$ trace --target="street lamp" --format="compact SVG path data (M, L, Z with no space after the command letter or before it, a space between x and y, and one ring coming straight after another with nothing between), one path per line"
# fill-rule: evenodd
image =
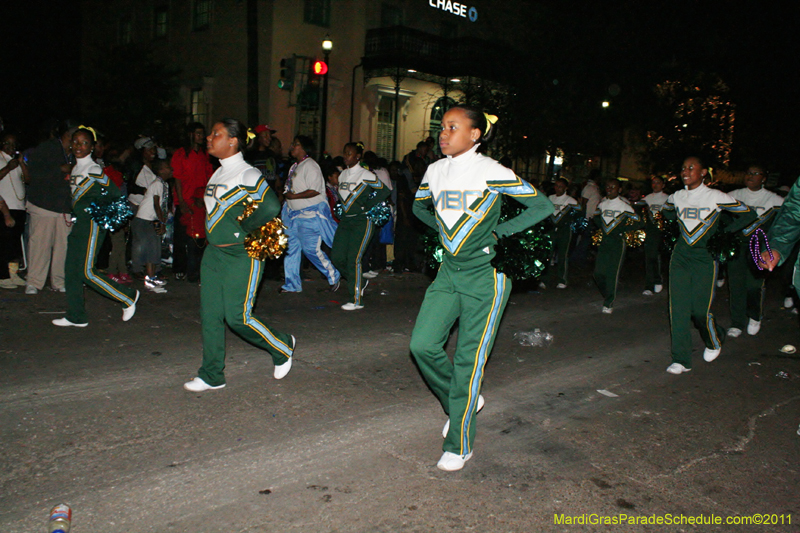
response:
M322 113L320 131L320 159L325 152L327 121L328 82L328 72L330 71L329 56L333 48L333 44L328 34L322 43L322 48L324 56L324 60L328 68L323 77Z

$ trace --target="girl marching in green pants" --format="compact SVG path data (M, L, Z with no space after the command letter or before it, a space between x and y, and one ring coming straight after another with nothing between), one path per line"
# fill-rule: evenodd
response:
M201 307L203 342L203 362L195 378L183 385L186 390L196 392L225 387L225 324L245 340L270 354L275 365L274 377L280 380L291 370L295 341L294 336L273 330L261 319L252 314L255 298L263 272L263 262L249 257L244 246L245 236L274 218L280 210L280 204L261 173L244 161L242 153L248 143L246 127L237 120L226 119L215 124L207 140L208 153L219 158L221 166L211 177L205 191L207 249L203 256L201 267ZM251 201L256 207L252 214L240 222L238 218L242 215L247 201Z
M691 328L693 323L697 326L705 345L704 360L710 362L719 357L724 331L716 323L711 311L719 266L707 251L708 240L717 230L722 210L739 217L735 222L727 226L726 231L738 231L754 221L755 215L750 209L726 193L706 187L702 182L708 171L698 157L689 157L684 161L681 174L685 189L676 192L670 196L662 211L664 217L678 220L681 236L675 245L670 263L670 314L672 345L672 363L667 369L668 373L679 374L690 371L692 366L692 349Z
M120 193L116 186L103 172L100 166L92 160L91 156L96 140L96 134L93 129L82 126L72 135L72 152L76 158L76 163L71 172L70 185L72 192L74 223L68 239L67 255L65 265L65 285L68 307L66 316L52 321L55 326L65 326L86 327L88 323L88 316L85 309L84 284L102 295L119 302L124 306L122 320L127 321L133 317L139 295L138 291L115 282L105 275L96 271L94 267L96 255L107 231L98 225L86 210L92 202L120 197Z
M553 242L553 256L556 261L556 268L551 270L550 277L555 279L557 289L563 289L567 288L568 260L573 232L571 226L576 216L583 216L580 212L580 208L577 201L566 193L570 183L564 178L558 178L554 184L555 194L549 196L549 200L554 204L554 212L550 218L553 223L551 234Z
M511 282L491 265L497 239L526 229L553 213L553 204L529 184L494 160L477 153L478 146L489 141L494 132L491 128L492 118L471 107L455 106L443 116L440 146L445 157L429 166L416 195L413 212L426 224L437 230L445 251L443 262L435 280L427 291L413 330L410 349L427 383L439 400L448 418L444 434L443 454L437 466L444 471L460 470L471 457L476 430L475 415L482 405L480 393L484 368L490 354L511 289ZM501 194L511 195L528 208L514 219L498 224L502 201ZM458 342L452 363L443 348L457 319L459 323Z
M783 202L783 198L763 188L767 173L761 166L750 166L745 178L746 187L731 192L731 196L746 205L757 214L758 219L741 231L745 238L737 257L728 262L728 273L732 327L727 330L727 337L739 337L745 329L749 335L755 335L760 331L763 312L765 281L763 273L758 273L752 261L749 246L750 237L759 229L767 232Z
M340 307L344 310L349 311L362 309L362 257L373 235L374 225L366 214L371 208L390 196L391 192L378 178L375 174L360 164L364 144L351 142L344 146L344 160L347 167L340 175L338 181L338 191L341 202L342 212L332 245L331 260L346 282L347 292L351 300Z
M606 182L606 197L600 202L594 215L594 222L604 234L598 248L594 272L594 279L604 299L602 312L610 315L613 311L613 305L616 295L619 274L624 258L626 246L624 233L642 228L641 220L627 201L619 196L620 182L614 178ZM630 220L634 222L633 225L626 223Z

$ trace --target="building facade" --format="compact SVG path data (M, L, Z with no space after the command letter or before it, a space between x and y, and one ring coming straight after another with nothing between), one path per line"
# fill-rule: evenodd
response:
M248 124L269 123L286 148L295 134L307 134L321 143L321 118L327 114L324 148L331 156L339 155L345 142L361 139L369 149L390 160L399 159L427 137L436 134L444 110L469 94L468 87L489 87L499 91L507 90L506 62L514 52L510 44L525 32L514 7L483 0L466 4L443 0L142 0L135 3L123 0L82 0L83 26L93 30L84 34L83 55L97 54L111 47L139 43L151 47L157 60L179 70L181 104L190 118L209 126L221 117L235 117ZM325 79L310 73L314 61L327 59L327 113L323 112ZM326 38L333 43L327 57L321 45ZM294 72L284 66L294 62Z

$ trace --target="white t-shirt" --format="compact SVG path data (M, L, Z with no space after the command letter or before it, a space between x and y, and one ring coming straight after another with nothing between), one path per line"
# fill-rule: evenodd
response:
M154 180L147 188L136 214L136 218L151 221L159 220L155 209L153 200L155 196L159 196L159 204L163 204L165 192L165 185L162 179L154 175Z
M3 199L10 210L25 210L25 188L22 176L22 170L19 166L15 169L10 171L4 178L0 179L0 198ZM0 150L0 169L5 168L13 158L13 157Z
M290 177L291 193L301 193L308 190L313 190L318 192L319 194L310 198L294 199L286 199L288 206L293 210L301 210L319 203L327 202L325 187L325 182L319 166L316 161L309 157L299 163L294 170L294 174ZM312 212L309 217L315 216Z
M586 218L588 219L592 217L596 210L602 198L598 185L592 180L588 180L582 190L581 197L587 199L586 210Z
M147 165L144 165L136 178L135 184L141 187L147 188L158 178ZM128 199L133 205L140 205L143 199L143 195L139 194L129 194Z

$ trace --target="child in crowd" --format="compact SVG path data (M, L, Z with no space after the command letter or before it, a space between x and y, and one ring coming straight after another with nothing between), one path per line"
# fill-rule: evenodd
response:
M484 368L490 354L511 289L511 281L491 265L497 240L528 228L553 213L553 204L529 184L494 160L478 153L478 148L495 136L491 118L473 107L455 106L447 111L443 118L439 144L445 157L429 166L419 186L413 208L415 215L426 224L438 231L444 250L444 258L436 278L427 291L413 330L410 349L427 383L437 397L448 417L444 430L443 454L436 466L445 471L460 470L472 456L476 430L475 415L482 405L481 389ZM523 213L499 225L503 193L509 195L527 207ZM459 322L458 341L452 363L444 349L455 321Z
M145 274L144 283L146 288L152 292L161 293L167 292L164 286L167 282L157 276L156 269L161 261L161 237L165 232L165 228L167 208L167 192L166 181L172 178L172 169L168 160L156 159L151 163L155 178L147 187L131 225L131 230L133 235L132 254L132 264L142 264L145 268Z
M600 229L602 233L602 240L598 247L594 272L594 278L604 299L602 312L610 315L613 311L613 305L616 295L619 275L624 259L626 246L625 237L626 232L640 229L643 225L640 219L626 199L619 196L620 190L620 182L615 179L609 179L606 184L606 196L598 205L594 217L594 222ZM635 224L628 224L630 220Z

